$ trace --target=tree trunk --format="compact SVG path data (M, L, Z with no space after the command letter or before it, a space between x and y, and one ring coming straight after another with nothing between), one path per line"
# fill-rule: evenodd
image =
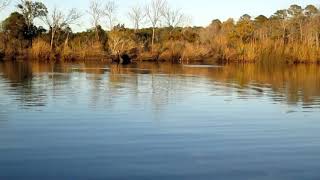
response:
M135 31L136 33L139 29L139 25L136 21L135 26Z
M68 46L69 36L70 33L68 32L65 42L64 47L66 48Z
M154 50L154 46L155 32L155 27L153 27L152 38L152 43L151 52L153 56Z
M98 27L96 25L95 29L96 37L97 41L100 41L99 32L98 31Z
M287 26L286 28L285 22L282 23L283 33L283 44L286 45L287 43L287 31L286 33L287 29Z
M53 49L54 42L55 34L55 30L52 30L51 37L50 51L54 50Z
M31 48L32 47L33 41L33 36L30 36L31 29L31 25L27 24L27 29L28 33L27 31L29 37L28 38L28 44Z

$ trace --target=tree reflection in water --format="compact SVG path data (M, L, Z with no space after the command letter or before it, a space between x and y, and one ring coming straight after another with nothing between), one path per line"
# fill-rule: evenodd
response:
M298 65L266 66L255 64L232 64L221 66L192 66L176 65L165 63L161 64L151 63L141 63L128 66L121 66L109 64L93 63L67 64L61 63L51 64L7 62L0 64L1 83L3 83L1 91L9 95L17 101L22 107L26 108L36 106L46 106L47 98L58 97L62 97L71 102L77 102L78 98L77 93L82 88L86 88L91 108L98 105L111 106L115 103L117 99L125 94L129 95L130 101L134 105L149 100L154 110L160 110L167 105L188 97L180 92L189 90L190 94L197 93L193 88L198 86L204 88L211 89L213 95L228 95L235 94L238 99L245 99L266 97L275 102L279 102L294 106L300 105L307 110L311 108L319 108L320 100L320 75L319 66L315 65ZM65 89L74 89L74 94ZM63 94L66 92L71 94Z

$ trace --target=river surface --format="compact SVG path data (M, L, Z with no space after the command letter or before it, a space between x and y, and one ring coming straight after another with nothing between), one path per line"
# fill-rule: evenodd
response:
M320 66L312 65L299 65L266 67L262 65L179 65L147 63L125 66L89 63L63 64L11 63L0 63L0 180L124 180L202 180L220 179L225 180L277 180L315 180L320 178Z

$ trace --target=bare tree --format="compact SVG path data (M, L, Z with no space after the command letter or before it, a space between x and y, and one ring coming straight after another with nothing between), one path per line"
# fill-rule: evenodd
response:
M61 11L56 8L54 8L54 9L51 16L47 16L45 21L48 26L50 27L51 31L51 51L53 48L56 33L60 30L66 30L70 29L70 26L77 23L79 19L80 19L82 15L75 9L73 9L69 10L67 14L65 14ZM69 32L66 41L67 43L69 34Z
M87 12L91 17L92 25L94 26L97 40L99 40L99 36L98 27L100 24L101 19L103 16L102 8L100 7L102 7L102 3L100 1L96 0L91 0L90 3L89 10Z
M11 3L11 0L0 0L0 12Z
M166 7L167 3L167 1L165 0L152 0L151 4L146 6L145 11L146 11L146 15L150 23L151 23L153 32L152 33L152 54L154 50L154 48L155 32L156 28L160 22L161 21L163 9Z
M115 1L107 1L102 10L102 14L107 18L107 21L108 27L111 31L115 25L116 19L117 21L116 16L117 10L118 8Z
M132 7L129 12L128 14L131 21L134 26L134 29L137 30L140 28L140 25L143 21L145 17L146 16L141 7L142 6L137 5L137 6Z
M162 14L164 18L164 20L166 24L166 26L171 27L175 27L182 26L184 22L188 21L187 20L187 17L178 9L175 10L171 8L168 5L163 9Z
M175 9L170 8L168 4L163 8L163 9L162 13L164 22L166 26L170 28L169 31L170 36L169 38L170 46L169 52L171 52L171 61L174 62L178 60L181 55L179 52L181 49L176 47L179 47L179 43L174 41L172 34L176 27L184 25L182 24L187 21L187 19L185 15L178 9L175 10Z

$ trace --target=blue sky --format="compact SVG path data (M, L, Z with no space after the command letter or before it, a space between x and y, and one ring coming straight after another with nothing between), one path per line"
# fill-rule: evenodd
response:
M230 17L237 19L237 18L246 13L252 16L257 16L261 14L269 16L279 9L287 8L292 4L297 4L303 6L308 4L312 4L320 6L320 0L168 0L169 4L173 7L183 10L183 12L192 17L192 25L196 25L203 26L209 24L212 19L217 19L225 20ZM89 0L42 0L49 8L49 9L55 6L65 10L69 8L75 7L84 12L85 12L89 4ZM149 0L115 0L119 7L118 17L121 23L124 23L128 26L130 26L127 15L127 12L131 6L138 4L142 5L151 1ZM81 27L77 27L77 29L85 29L90 26L89 19L84 15L82 20ZM1 18L2 20L8 15L9 11L14 9L14 3L12 6L5 11L1 13ZM14 0L15 3L17 0Z

